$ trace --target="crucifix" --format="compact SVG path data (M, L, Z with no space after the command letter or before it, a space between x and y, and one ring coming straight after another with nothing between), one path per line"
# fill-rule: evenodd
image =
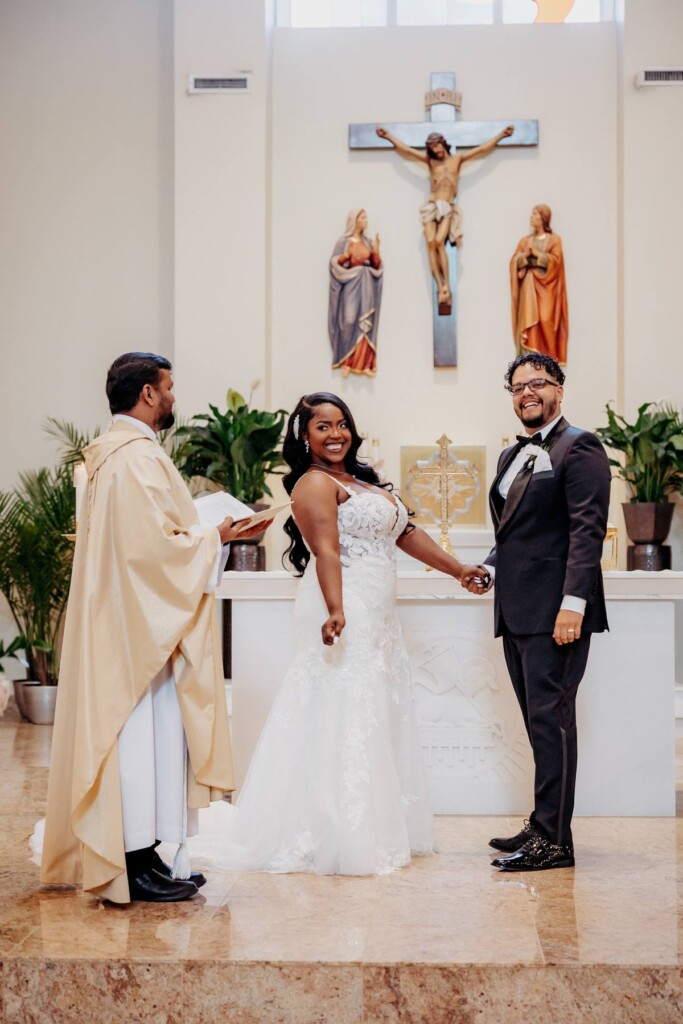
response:
M420 513L428 515L440 525L440 546L450 554L454 554L449 537L449 531L451 512L456 514L467 511L480 489L479 473L473 463L466 460L458 459L450 447L452 443L445 433L436 442L440 449L425 460L420 460L408 470L406 482L406 491Z
M433 292L434 367L452 367L457 365L456 304L457 268L457 246L460 240L460 212L455 204L461 164L472 157L488 155L499 144L505 146L532 146L538 144L538 122L534 120L510 121L458 121L456 113L461 107L461 95L455 92L455 74L451 72L431 73L431 88L425 98L425 107L429 114L429 121L383 125L365 124L349 124L349 149L365 149L396 148L400 155L413 158L428 166L431 180L430 200L420 210L434 283ZM450 255L445 248L449 241L451 246Z

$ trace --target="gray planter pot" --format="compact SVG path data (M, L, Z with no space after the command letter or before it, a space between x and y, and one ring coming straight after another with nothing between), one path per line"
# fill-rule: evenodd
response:
M22 692L26 715L29 721L35 724L43 724L50 725L54 723L55 709L57 690L57 686L44 686L37 682L24 682Z

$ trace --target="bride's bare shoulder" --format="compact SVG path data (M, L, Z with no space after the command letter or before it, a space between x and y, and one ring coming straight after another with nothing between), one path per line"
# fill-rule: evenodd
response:
M323 472L312 471L304 474L297 482L291 494L292 499L296 501L299 507L305 504L312 503L318 504L322 503L337 504L340 490L336 482Z

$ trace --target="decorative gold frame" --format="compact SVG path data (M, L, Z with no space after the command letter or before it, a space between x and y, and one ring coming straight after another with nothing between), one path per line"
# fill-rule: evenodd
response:
M487 524L486 515L487 501L486 446L461 446L449 445L449 451L459 460L464 460L472 463L477 471L480 484L480 489L467 511L450 517L450 527L485 528ZM407 485L408 475L413 466L419 461L428 459L440 450L437 444L416 446L402 446L400 465L401 495L408 507L412 508ZM430 516L420 514L415 508L416 515L411 521L418 525L438 525Z

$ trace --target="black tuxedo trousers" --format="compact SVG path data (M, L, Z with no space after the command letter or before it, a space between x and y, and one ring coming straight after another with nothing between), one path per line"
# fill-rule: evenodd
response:
M530 817L531 824L552 843L573 845L571 829L577 764L576 695L587 664L591 635L585 634L571 644L557 645L550 634L521 636L503 632L503 641L506 663L522 714L534 756L535 768L534 791L534 810Z

